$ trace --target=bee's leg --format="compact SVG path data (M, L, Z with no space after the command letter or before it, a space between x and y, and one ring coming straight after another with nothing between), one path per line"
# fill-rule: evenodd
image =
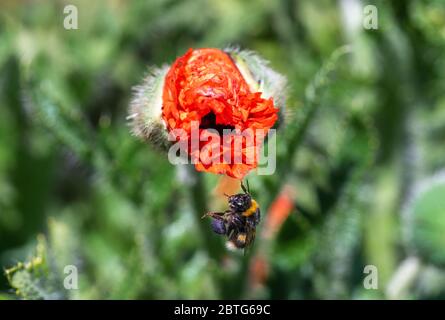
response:
M211 219L211 224L212 230L216 233L221 235L225 235L227 233L226 222L225 213L227 212L207 212L202 218L206 217L210 217L212 220Z
M216 219L223 219L223 214L224 216L225 212L208 212L202 216L201 219L205 218L206 217L210 217Z

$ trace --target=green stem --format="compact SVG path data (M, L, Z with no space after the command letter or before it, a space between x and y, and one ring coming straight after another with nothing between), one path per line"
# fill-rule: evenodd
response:
M197 172L193 166L187 167L191 180L189 187L190 202L194 211L194 215L200 234L203 243L209 256L219 262L223 252L223 247L216 236L213 234L208 221L201 218L209 209L207 203L207 194L203 177L202 178L202 173Z

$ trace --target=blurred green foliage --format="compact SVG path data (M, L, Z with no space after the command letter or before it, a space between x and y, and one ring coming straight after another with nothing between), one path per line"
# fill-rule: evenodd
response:
M7 271L0 278L0 299L68 299L241 298L275 298L286 299L445 298L445 273L437 260L443 261L444 210L442 193L416 197L417 184L427 181L445 165L445 4L442 0L384 1L363 1L378 6L378 30L366 30L361 26L362 10L353 11L355 1L263 0L210 0L70 1L2 1L0 8L0 264ZM216 206L211 195L219 177L168 164L165 157L132 137L125 120L133 86L139 83L150 66L170 63L190 47L225 47L229 45L255 50L271 61L271 65L289 78L287 124L277 133L278 149L277 172L272 176L248 176L253 193L265 213L284 185L292 185L297 191L295 208L274 239L268 242L260 238L247 256L225 251L218 236L210 234L208 223L199 219L204 212ZM269 274L260 290L249 283L251 257L266 248ZM79 30L63 29L63 8L70 3L78 6ZM79 268L79 290L63 289L64 266L73 264ZM380 273L378 290L364 289L364 265L375 265ZM420 258L415 279L398 277L404 260L412 256ZM386 288L407 287L403 294L394 289L389 296ZM409 232L416 229L414 245L410 240ZM359 25L349 26L359 14Z

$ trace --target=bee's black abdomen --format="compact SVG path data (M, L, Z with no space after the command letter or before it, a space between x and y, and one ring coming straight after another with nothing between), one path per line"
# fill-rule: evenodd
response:
M231 242L235 248L239 249L243 249L246 247L247 243L246 244L247 237L246 233L242 232L236 232L238 233L233 233L229 239L229 242Z
M212 229L215 233L222 235L226 234L226 228L225 224L223 220L216 219L212 219L211 223Z

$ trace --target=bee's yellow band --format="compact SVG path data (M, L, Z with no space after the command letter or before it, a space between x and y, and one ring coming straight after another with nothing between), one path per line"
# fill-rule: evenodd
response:
M256 211L258 207L258 205L256 201L252 199L252 203L249 209L246 210L242 215L247 217L253 215Z

